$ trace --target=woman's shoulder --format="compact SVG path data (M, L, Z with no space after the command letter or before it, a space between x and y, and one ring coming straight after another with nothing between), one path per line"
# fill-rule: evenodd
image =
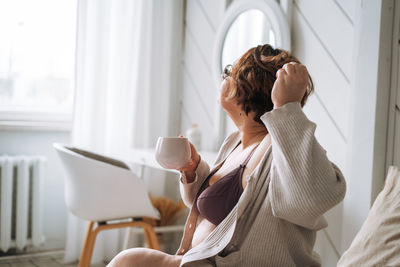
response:
M240 140L240 135L239 131L235 131L227 136L224 141L219 150L218 155L216 162L217 163L225 159L226 155L237 145Z
M240 133L239 131L235 131L233 132L226 137L224 142L226 142L233 139L236 140L238 140L240 137Z
M229 146L235 145L235 147L240 140L240 133L239 131L235 131L227 136L224 141L221 147L222 148Z

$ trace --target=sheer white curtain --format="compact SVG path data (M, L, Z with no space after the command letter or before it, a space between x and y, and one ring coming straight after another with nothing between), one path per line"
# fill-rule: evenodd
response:
M90 0L79 0L78 9L75 106L74 115L74 124L72 134L72 144L102 153L112 153L129 149L132 143L132 128L135 123L135 108L137 90L134 89L141 83L145 83L146 79L138 80L139 75L146 77L149 67L139 62L140 55L147 53L146 49L151 41L150 32L153 1L143 0L128 1ZM79 258L85 234L87 223L69 213L67 228L65 261L72 262ZM115 230L99 234L91 262L99 262L103 260L112 258L120 249L120 234Z
M137 102L137 93L142 98L147 98L142 92L149 92L148 78L150 70L149 62L141 58L145 56L150 56L152 16L153 1L139 0L132 1L126 0L117 1L103 0L80 0L78 10L77 66L76 73L76 88L74 125L72 138L75 145L84 146L88 148L106 152L112 152L127 148L132 143L132 127L137 119L134 115ZM141 90L137 90L139 86Z
M72 140L73 145L108 154L122 153L133 146L153 146L154 136L169 134L169 115L176 113L169 105L158 105L157 113L151 105L155 95L169 95L174 89L169 69L173 64L162 55L167 54L169 59L175 50L174 26L179 28L180 22L176 23L176 13L182 12L182 1L144 0L78 0L76 91ZM86 230L87 222L68 214L65 261L70 262L78 260ZM121 248L123 236L122 231L113 230L100 233L96 241L92 263L108 260L115 256ZM157 124L156 113L167 115L161 124ZM157 69L164 68L162 75L158 75L155 83L152 77ZM154 51L159 51L158 59L154 59ZM168 96L163 99L168 101ZM160 31L160 27L166 28ZM176 7L178 2L178 12Z

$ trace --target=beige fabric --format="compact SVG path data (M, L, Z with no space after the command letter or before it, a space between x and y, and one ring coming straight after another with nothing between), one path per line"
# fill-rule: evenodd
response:
M337 266L400 266L400 169L394 166L390 166L383 190L380 192L373 205L366 220L357 234L350 247L343 255L339 261Z
M343 199L345 192L345 182L341 171L326 157L326 152L318 143L314 135L316 125L305 116L299 102L291 102L260 117L271 135L271 145L254 171L246 178L248 183L238 203L231 212L201 244L190 249L192 239L198 216L198 211L195 202L198 190L210 172L208 165L202 161L197 168L195 182L187 183L186 178L182 175L180 186L183 199L191 209L185 227L184 235L177 254L184 255L180 266L256 266L320 266L319 256L313 252L313 248L317 231L327 226L323 214ZM240 136L237 131L226 139L220 150L212 171L223 162L240 141Z

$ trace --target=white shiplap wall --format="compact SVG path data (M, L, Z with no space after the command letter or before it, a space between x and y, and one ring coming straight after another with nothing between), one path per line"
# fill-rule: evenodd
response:
M308 117L317 124L316 135L317 139L326 150L329 159L339 166L346 178L346 156L348 147L350 103L353 69L354 23L356 16L356 8L357 0L323 0L319 1L309 0L294 0L292 24L292 51L307 67L313 79L315 87L315 93L309 100L304 109ZM335 266L339 256L346 248L341 248L343 206L340 204L326 214L329 224L327 229L318 233L316 249L322 257L323 266Z
M342 169L346 176L346 144L348 139L349 123L349 103L352 80L352 72L354 24L356 13L356 0L294 0L292 20L292 52L307 66L315 84L315 94L311 97L304 109L308 117L317 124L316 137L327 151L328 157ZM214 134L210 129L214 128L217 119L215 115L217 94L218 90L214 84L211 65L216 31L222 18L227 0L187 0L183 66L183 91L181 125L182 132L189 128L192 123L198 123L203 134L203 149L212 149ZM317 249L323 259L323 266L335 266L338 259L338 255L346 248L341 248L342 222L342 204L326 214L330 225L326 233L322 232L318 235Z
M202 134L202 149L207 150L212 149L217 118L215 114L217 107L218 88L216 88L212 72L212 59L216 33L225 9L225 0L221 1L207 0L186 0L186 9L184 37L183 75L183 88L181 122L181 132L183 133L194 123L198 124Z

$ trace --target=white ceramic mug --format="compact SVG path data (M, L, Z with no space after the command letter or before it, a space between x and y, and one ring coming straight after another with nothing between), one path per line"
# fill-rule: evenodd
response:
M185 166L190 161L191 157L191 153L190 144L187 138L183 137L159 137L156 146L155 157L158 163L163 167L169 169L179 169Z

